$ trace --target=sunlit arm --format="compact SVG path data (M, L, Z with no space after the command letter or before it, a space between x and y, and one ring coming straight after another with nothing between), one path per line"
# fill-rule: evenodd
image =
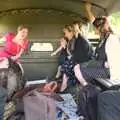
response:
M54 56L61 51L63 47L61 46L55 50L51 55L52 56Z
M91 9L91 5L90 0L87 0L85 4L85 8L88 15L88 18L91 23L95 20L95 17Z

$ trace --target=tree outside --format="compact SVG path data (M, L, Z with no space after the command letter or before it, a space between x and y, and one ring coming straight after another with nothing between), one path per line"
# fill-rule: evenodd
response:
M114 32L119 35L120 35L120 12L116 12L118 13L115 13L108 17L110 23Z

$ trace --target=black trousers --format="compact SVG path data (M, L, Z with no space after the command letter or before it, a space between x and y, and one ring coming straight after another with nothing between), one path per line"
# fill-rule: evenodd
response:
M0 87L0 120L3 120L4 109L7 97L7 90L2 87Z
M114 91L111 90L104 92L99 95L98 100L98 120L120 120L120 91Z

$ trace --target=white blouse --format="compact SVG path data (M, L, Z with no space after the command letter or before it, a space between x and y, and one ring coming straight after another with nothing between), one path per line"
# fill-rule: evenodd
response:
M111 33L106 42L105 50L107 57L110 70L110 79L113 80L120 80L120 37L116 35L112 34Z

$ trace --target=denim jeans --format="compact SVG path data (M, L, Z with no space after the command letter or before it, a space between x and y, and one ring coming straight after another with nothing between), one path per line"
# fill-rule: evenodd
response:
M0 86L0 120L3 120L4 109L5 103L7 96L7 90Z

